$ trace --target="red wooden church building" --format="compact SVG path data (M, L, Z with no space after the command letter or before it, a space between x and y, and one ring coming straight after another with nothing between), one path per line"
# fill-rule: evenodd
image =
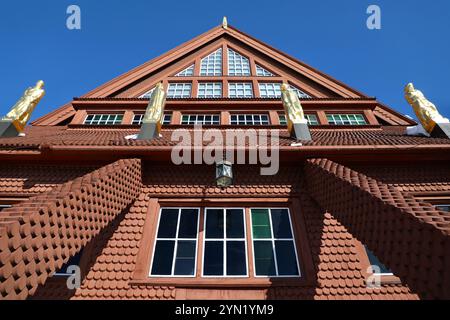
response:
M225 23L116 78L35 121L25 131L25 136L0 139L0 299L450 299L450 140L444 137L407 136L405 129L417 123L372 98ZM279 169L276 175L261 175L259 164L232 164L233 179L227 187L217 186L215 164L175 165L171 156L177 142L171 138L176 130L185 129L194 136L194 125L201 124L204 131L215 128L223 132L252 129L279 132ZM162 135L149 141L128 138L138 132L153 89L161 81L167 93ZM298 94L306 116L312 140L296 141L288 134L280 87L284 83ZM67 285L74 273L69 270L79 270L79 285L74 288ZM249 141L245 147L247 151L260 147Z

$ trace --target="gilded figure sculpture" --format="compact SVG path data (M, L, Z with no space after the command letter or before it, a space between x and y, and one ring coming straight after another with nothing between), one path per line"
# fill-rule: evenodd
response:
M37 105L45 94L44 86L44 82L41 80L37 82L36 87L31 87L26 90L24 94L12 108L10 112L6 116L1 119L4 121L11 121L19 133L23 131L33 112Z
M431 102L425 98L424 94L420 91L414 88L414 84L410 83L405 87L405 97L408 102L413 108L418 119L425 130L430 134L431 134L437 123L449 123L449 120L443 117L438 111L435 105Z
M159 134L161 130L163 120L165 103L166 99L166 94L164 91L163 83L159 83L154 90L149 103L145 114L143 119L143 123L157 123L157 134Z
M293 125L301 123L307 123L301 103L297 94L295 91L291 90L287 84L283 84L281 87L283 104L285 111L288 128L289 132L292 132Z

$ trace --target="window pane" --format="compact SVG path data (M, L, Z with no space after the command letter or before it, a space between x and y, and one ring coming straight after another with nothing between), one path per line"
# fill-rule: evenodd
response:
M436 208L443 211L450 212L450 205L437 205Z
M270 238L271 238L270 224L269 217L268 209L252 209L252 219L253 235L255 239Z
M271 212L274 238L290 239L292 236L289 218L288 210L286 209L272 209Z
M243 241L227 241L227 275L232 276L246 275L247 273L246 257L245 242Z
M213 239L219 239L224 237L224 228L223 213L223 209L209 209L207 210L206 219L206 238Z
M254 241L255 270L257 276L272 276L276 275L272 243L271 241Z
M175 238L176 236L176 232L178 220L178 209L162 209L161 214L158 233L158 238Z
M243 210L241 209L227 209L226 212L227 215L226 220L227 226L226 230L226 234L227 238L243 238L245 237L244 232L244 217Z
M175 269L174 274L177 275L195 275L195 259L196 241L179 241L177 245L177 253L175 265Z
M179 231L178 238L196 238L197 236L197 231L198 211L195 209L182 209L181 212Z
M374 253L365 246L365 249L369 259L370 264L379 268L379 273L392 273L391 270L390 270L376 257ZM377 269L376 271L378 271Z
M206 241L205 243L204 260L204 264L203 268L205 276L223 275L223 241Z
M175 241L164 241L158 240L155 247L154 259L153 260L152 275L171 275L173 256Z
M275 247L277 260L278 272L280 276L298 276L298 270L293 241L275 241Z

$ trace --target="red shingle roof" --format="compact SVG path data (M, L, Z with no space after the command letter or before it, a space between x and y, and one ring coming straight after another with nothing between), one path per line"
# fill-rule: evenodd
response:
M136 147L140 146L159 147L175 146L179 143L171 141L171 136L175 129L163 129L161 138L150 140L126 140L126 136L139 133L139 129L129 128L104 128L99 127L79 128L57 127L28 127L25 131L26 137L0 138L0 150L31 150L51 146L97 146L101 147L108 146L123 146ZM404 134L405 127L360 128L356 128L311 129L313 141L303 142L304 146L387 146L427 146L432 145L450 148L450 139L408 136ZM288 147L295 141L290 138L287 130L280 130L280 146ZM192 128L185 128L190 131L192 136ZM250 128L241 128L245 130Z

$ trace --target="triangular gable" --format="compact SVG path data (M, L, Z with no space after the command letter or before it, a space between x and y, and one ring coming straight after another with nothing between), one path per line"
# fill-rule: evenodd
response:
M188 70L192 65L192 61L196 61L193 70L198 74L202 72L202 63L210 63L203 70L208 70L219 54L228 54L228 47L243 57L249 57L254 56L253 64L259 66L274 76L274 82L277 77L284 81L288 81L302 92L316 98L367 98L367 96L331 77L313 68L230 26L226 28L219 26L181 45L165 54L146 63L116 78L86 94L81 98L106 98L110 97L127 98L136 98L144 95L159 82L164 81L167 85L168 79L186 71L186 66L189 65ZM214 76L220 75L216 68ZM252 69L252 75L256 75L256 71ZM40 124L39 118L34 124Z
M328 92L335 97L351 98L368 97L359 92L307 65L236 29L230 26L225 29L219 26L189 41L163 55L146 63L135 69L120 76L90 92L82 97L96 98L100 98L117 96L131 85L137 85L138 82L148 78L156 72L168 67L176 61L181 59L207 45L222 38L226 38L236 44L246 46L250 50L275 61L282 66L290 70L293 76L297 75L314 84L323 87L325 92ZM240 47L240 54L246 55ZM322 93L320 97L326 97L326 93ZM161 80L159 78L155 83Z

